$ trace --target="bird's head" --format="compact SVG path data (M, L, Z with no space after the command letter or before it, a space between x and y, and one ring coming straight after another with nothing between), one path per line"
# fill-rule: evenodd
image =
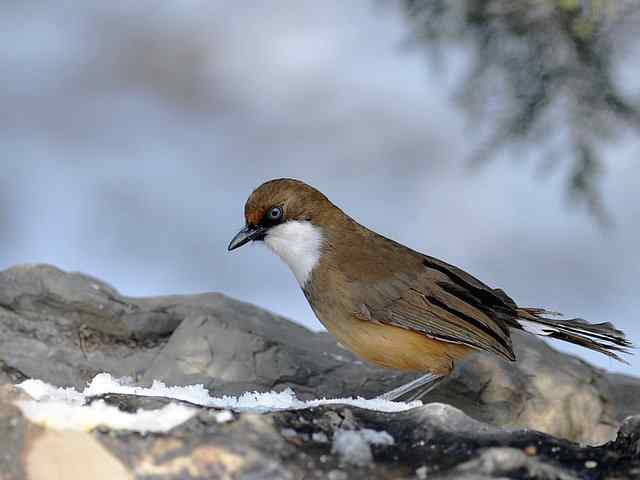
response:
M249 197L245 205L245 226L230 242L228 250L234 250L252 241L262 241L288 264L301 286L305 285L313 269L319 261L325 241L326 229L322 227L330 224L338 209L319 191L301 181L290 179L275 179L267 182L258 187Z

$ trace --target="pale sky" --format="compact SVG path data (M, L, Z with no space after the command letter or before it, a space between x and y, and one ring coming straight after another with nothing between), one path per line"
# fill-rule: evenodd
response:
M610 320L640 343L638 279L640 275L640 194L638 190L640 141L630 135L603 152L607 162L603 197L615 220L615 228L603 231L583 210L571 208L565 197L563 169L543 179L534 158L518 159L515 152L500 155L480 171L469 169L465 161L474 145L476 129L452 101L453 87L466 63L464 51L451 50L446 63L436 68L420 52L404 47L408 32L401 13L370 0L310 2L290 0L276 4L190 1L158 6L155 2L10 2L0 7L0 64L4 65L0 141L3 147L0 220L3 233L0 268L23 262L44 262L95 275L131 296L218 291L277 312L313 329L321 329L288 268L263 247L250 247L228 254L225 246L243 222L243 204L251 190L265 180L283 176L299 178L315 186L361 223L402 243L466 269L490 285L503 288L521 305L546 307L597 322ZM580 349L579 355L607 369L640 375L640 357L629 367Z

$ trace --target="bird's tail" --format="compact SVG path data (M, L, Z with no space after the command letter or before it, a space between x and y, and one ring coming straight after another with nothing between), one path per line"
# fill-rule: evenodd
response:
M518 321L523 330L539 335L560 340L578 345L604 354L624 363L628 363L618 355L618 353L631 354L628 349L633 348L632 343L626 339L625 334L609 323L592 324L580 318L561 320L548 317L559 316L559 314L536 308L518 308Z

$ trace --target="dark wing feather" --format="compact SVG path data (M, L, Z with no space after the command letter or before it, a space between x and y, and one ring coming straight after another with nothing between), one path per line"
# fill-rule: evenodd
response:
M379 299L374 305L366 304L372 320L420 332L430 337L446 341L465 344L478 349L493 352L512 361L515 357L508 329L509 321L513 317L515 304L502 292L493 290L462 270L430 257L424 257L422 269L414 275L398 274L373 286L376 295L366 295L369 300L373 298Z

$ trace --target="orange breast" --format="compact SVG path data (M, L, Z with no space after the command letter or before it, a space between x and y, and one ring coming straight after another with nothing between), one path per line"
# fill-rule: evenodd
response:
M429 372L439 374L448 374L453 367L453 362L462 358L474 349L464 345L436 340L416 332L397 327L352 318L347 320L343 319L339 322L324 322L326 327L335 335L339 343L364 360L379 366L396 370L416 372Z

